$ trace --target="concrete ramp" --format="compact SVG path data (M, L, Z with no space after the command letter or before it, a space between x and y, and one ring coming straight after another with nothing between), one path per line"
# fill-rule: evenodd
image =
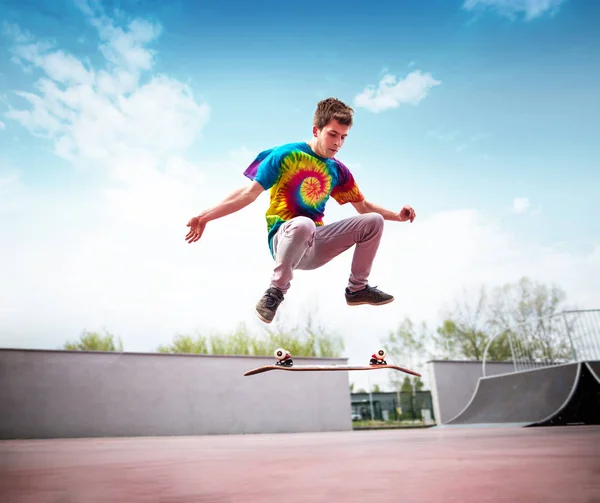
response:
M591 361L586 363L594 375L594 376L600 383L600 361Z
M600 424L600 362L580 362L480 378L471 400L459 414L449 421L443 426L466 425L539 426L578 424Z

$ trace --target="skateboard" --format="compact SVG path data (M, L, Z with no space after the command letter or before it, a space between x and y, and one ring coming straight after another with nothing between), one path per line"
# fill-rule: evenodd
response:
M278 348L273 352L277 362L272 365L266 365L252 369L244 373L244 376L250 376L274 370L297 371L355 371L370 370L391 369L396 370L419 377L422 377L419 373L410 369L387 363L385 359L387 355L387 351L383 348L378 349L371 357L369 365L360 366L338 365L333 364L329 365L294 365L290 352L282 348Z

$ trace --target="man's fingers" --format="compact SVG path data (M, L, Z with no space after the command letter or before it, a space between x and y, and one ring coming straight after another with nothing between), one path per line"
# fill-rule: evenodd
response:
M185 238L190 244L195 242L199 240L202 235L203 231L202 227L198 226L197 227L193 227L188 233Z
M402 210L401 213L401 217L403 221L408 220L412 223L416 217L416 213L413 208L409 206L405 206Z
M185 237L185 239L191 242L190 240L195 236L197 235L197 232L195 228L193 227L192 227Z

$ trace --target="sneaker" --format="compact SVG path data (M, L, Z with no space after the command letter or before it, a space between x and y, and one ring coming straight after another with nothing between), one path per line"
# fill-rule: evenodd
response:
M278 288L270 287L256 305L256 313L261 320L266 323L271 323L281 302L284 300L284 295Z
M346 300L348 305L359 305L363 304L376 305L383 305L391 302L395 299L393 296L385 293L375 287L367 285L365 288L356 292L352 292L346 287L345 294Z

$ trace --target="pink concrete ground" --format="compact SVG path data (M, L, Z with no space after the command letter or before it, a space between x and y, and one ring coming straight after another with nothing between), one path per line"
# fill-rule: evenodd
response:
M336 502L345 503L378 501L410 503L482 503L487 502L600 503L600 428L572 426L550 428L393 430L311 434L60 440L0 441L0 503L117 503L121 502L204 503Z

